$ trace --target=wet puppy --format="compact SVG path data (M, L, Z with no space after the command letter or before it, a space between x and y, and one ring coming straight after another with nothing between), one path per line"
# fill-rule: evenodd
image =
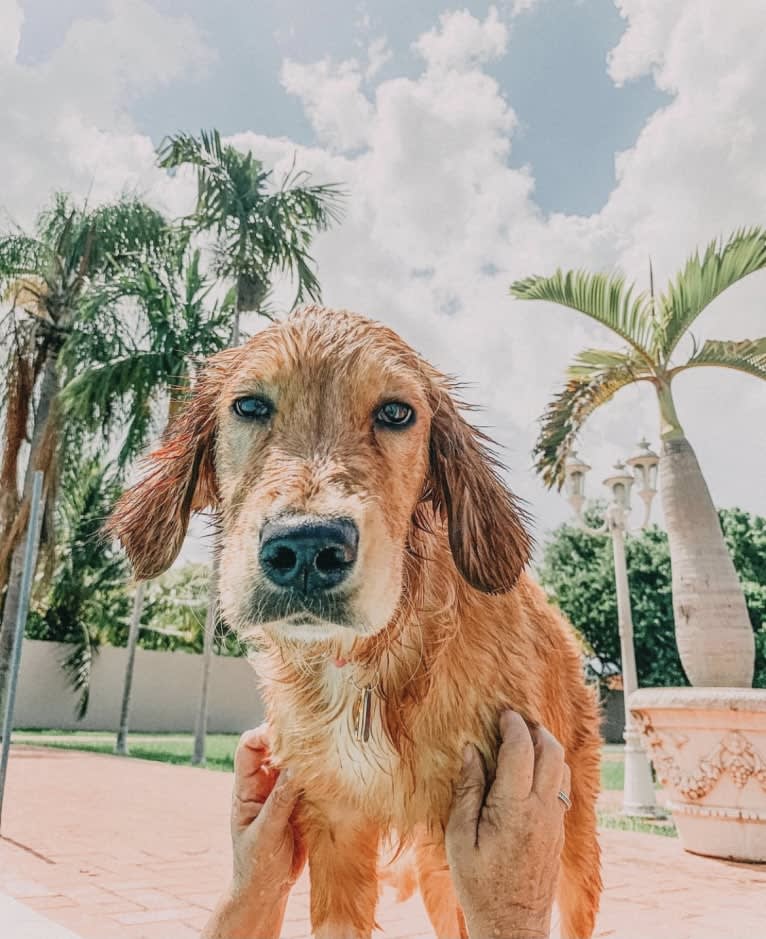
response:
M174 562L192 511L213 507L220 517L220 590L225 619L259 649L256 664L267 703L275 760L291 769L305 792L298 819L309 850L312 926L317 937L368 937L373 929L379 888L377 864L380 840L392 833L415 848L418 882L438 936L448 938L466 934L445 861L443 832L465 743L475 743L492 772L496 755L498 714L507 706L548 727L563 744L573 780L558 896L564 936L583 938L592 934L601 886L595 808L599 779L599 720L596 703L585 684L571 629L524 570L531 549L523 514L501 478L483 436L462 417L450 382L382 324L345 312L311 307L210 359L140 482L122 496L108 527L124 543L139 578L154 577Z

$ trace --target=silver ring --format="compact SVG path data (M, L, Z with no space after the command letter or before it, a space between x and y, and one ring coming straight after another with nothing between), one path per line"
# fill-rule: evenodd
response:
M564 804L566 810L569 810L571 808L572 804L570 797L562 790L560 790L557 795L559 800Z

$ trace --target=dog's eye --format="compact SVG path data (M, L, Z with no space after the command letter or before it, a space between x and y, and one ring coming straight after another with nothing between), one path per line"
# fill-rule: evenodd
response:
M246 396L235 399L232 405L232 409L236 415L245 419L263 422L267 421L273 413L274 408L272 402L261 396Z
M375 417L376 423L383 426L400 428L408 426L414 421L414 410L409 406L400 402L392 401L381 406L376 413Z

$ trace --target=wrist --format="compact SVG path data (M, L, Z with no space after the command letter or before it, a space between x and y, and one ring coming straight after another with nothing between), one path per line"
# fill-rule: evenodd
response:
M242 889L233 883L228 891L222 897L203 933L201 939L251 939L256 936L266 939L279 939L283 922L288 895L288 891Z

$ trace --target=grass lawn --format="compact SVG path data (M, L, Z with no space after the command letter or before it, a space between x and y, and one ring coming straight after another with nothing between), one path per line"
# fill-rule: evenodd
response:
M601 764L601 787L605 790L622 790L624 785L624 764L622 760L611 759L603 758Z
M107 732L42 730L30 731L19 730L13 733L13 743L27 744L113 754L116 734ZM137 733L129 735L128 741L130 756L176 764L190 764L193 749L193 734L145 734ZM228 771L233 771L233 758L239 736L235 734L208 734L206 748L207 768Z

